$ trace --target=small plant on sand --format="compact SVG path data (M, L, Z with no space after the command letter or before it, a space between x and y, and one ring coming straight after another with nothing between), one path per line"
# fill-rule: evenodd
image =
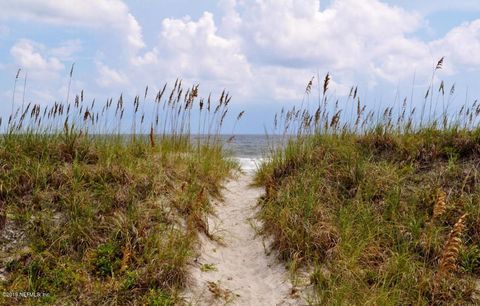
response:
M217 268L215 264L211 264L205 263L207 264L202 264L200 268L201 271L204 272L208 272L217 271Z

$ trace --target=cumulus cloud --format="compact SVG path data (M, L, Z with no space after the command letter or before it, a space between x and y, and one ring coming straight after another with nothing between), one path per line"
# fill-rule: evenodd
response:
M115 69L109 67L100 62L97 62L98 76L96 80L99 85L105 87L120 85L124 85L129 83L127 76L122 72Z
M251 59L259 63L267 63L278 66L329 70L339 74L360 74L364 77L390 76L392 71L384 71L384 67L388 67L384 61L390 56L400 55L408 60L420 51L424 56L426 47L417 41L407 38L408 34L415 32L422 25L421 18L418 14L374 0L357 1L353 0L337 0L324 10L320 10L320 0L299 1L289 0L267 1L258 1L255 6L245 7L243 36L245 44L245 50Z
M471 70L476 70L480 69L480 59L478 55L480 54L480 19L467 23L465 23L449 31L444 38L434 41L430 44L432 49L438 50L444 54L448 60L447 63L457 69L461 67Z
M46 80L58 77L59 72L64 70L65 68L61 61L57 58L53 56L48 56L44 53L47 53L44 45L25 39L21 39L15 43L13 47L10 49L10 53L18 66L29 73L29 77L33 79Z
M336 0L324 10L320 10L320 0L297 1L293 0L239 1L224 0L220 2L222 16L217 24L212 13L205 12L197 21L187 17L179 19L168 18L163 20L158 43L148 51L132 60L133 66L157 70L168 77L179 76L201 80L215 80L218 86L234 84L235 95L258 96L268 95L272 98L292 98L301 94L300 89L317 69L323 72L330 71L343 82L352 81L360 77L375 80L379 78L394 81L406 75L410 76L418 65L430 67L429 47L426 43L408 37L423 25L421 15L374 0Z
M360 80L369 85L386 82L397 85L400 81L410 81L415 71L418 79L428 79L433 65L443 55L446 59L442 73L453 74L464 69L480 70L480 59L475 55L480 53L480 19L454 28L443 37L432 41L422 40L417 34L428 27L425 17L416 11L397 7L394 1L366 0L332 0L328 6L322 7L320 0L221 0L216 15L206 11L198 18L166 18L161 21L155 41L145 49L140 26L125 4L119 0L89 0L73 2L47 0L40 4L32 0L0 1L4 8L0 13L0 20L14 18L65 26L70 25L88 27L116 29L131 50L124 62L108 62L109 50L98 50L107 56L96 61L97 77L93 79L102 88L124 85L140 88L146 85L158 85L159 80L169 80L181 77L192 82L200 82L209 90L226 88L242 101L282 99L295 100L302 96L305 83L318 71L323 74L329 71L333 77L331 89L343 94L353 84ZM42 68L47 63L53 66L67 60L71 61L82 47L81 41L71 40L57 47L46 50L33 44L10 50L18 63L36 60ZM461 0L463 4L474 3L469 0Z
M145 46L141 32L141 27L135 18L129 11L128 6L119 0L84 0L80 1L58 0L47 0L43 1L27 0L17 0L13 1L5 0L0 0L0 20L9 20L13 19L28 22L42 22L57 25L75 26L114 29L119 30L119 35L125 38L131 48L136 50Z
M419 13L377 0L336 0L326 7L321 9L319 0L258 0L246 1L224 0L219 3L223 15L217 25L210 14L205 14L197 21L186 19L164 19L159 46L155 47L156 58L160 58L167 54L168 63L178 63L180 73L187 68L195 76L201 78L207 75L221 80L232 76L225 76L225 71L233 71L240 82L250 84L242 92L248 91L255 95L267 91L273 94L272 98L293 96L292 91L298 89L298 84L307 80L310 75L318 70L332 72L338 83L338 89L361 78L369 84L385 81L395 84L403 80L410 79L414 71L420 79L428 76L439 57L445 56L447 60L443 72L450 75L461 69L480 69L480 61L476 55L480 50L480 19L454 28L442 39L429 42L416 38L416 33L427 26L426 20ZM215 73L215 68L220 58L222 69ZM218 60L209 61L209 55Z
M68 40L61 42L59 46L52 48L49 52L51 55L63 61L74 61L75 57L75 56L82 48L82 42L78 39L74 39L72 40Z
M242 80L247 82L252 76L249 63L237 42L233 39L219 35L212 13L205 12L196 22L188 17L181 19L166 18L162 22L162 26L157 45L147 52L133 59L132 63L139 72L157 77L161 75L165 78L174 78L179 76L186 79L197 80L204 82L213 81L218 82L218 86L224 85L229 87L233 84L241 86Z

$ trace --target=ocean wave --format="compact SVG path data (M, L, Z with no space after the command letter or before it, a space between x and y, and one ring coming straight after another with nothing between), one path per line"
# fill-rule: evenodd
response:
M265 160L265 158L255 157L235 157L234 159L239 162L240 165L242 170L248 173L252 173L256 171L264 160Z

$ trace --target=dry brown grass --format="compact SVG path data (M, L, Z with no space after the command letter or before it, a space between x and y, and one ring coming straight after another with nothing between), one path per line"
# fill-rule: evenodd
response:
M436 194L436 198L433 211L433 217L431 218L435 219L445 213L447 207L446 204L446 193L440 188L438 188Z
M130 258L132 254L131 247L129 243L123 247L121 264L121 268L120 270L121 272L125 271L128 267Z
M145 88L144 99L135 96L132 109L121 94L115 106L111 98L102 105L85 102L83 91L69 104L68 94L66 102L49 105L29 104L12 112L7 125L0 126L5 131L0 138L0 217L0 241L5 233L1 223L13 223L25 233L22 242L28 246L28 254L19 258L13 248L4 254L0 249L0 267L5 269L1 272L0 291L48 292L49 296L35 302L47 304L117 305L171 305L181 300L178 296L188 277L187 263L192 254L198 232L209 233L206 216L210 211L210 199L219 195L220 183L235 165L226 160L219 138L231 98L227 91L223 93L217 104L218 112L203 109L203 100L198 100L198 85L185 89L178 79L168 98L164 96L167 85L154 98L148 96L149 88ZM9 299L0 294L0 304L27 304L27 300ZM192 117L207 124L195 131L191 127ZM203 138L194 143L191 134L203 134ZM237 122L244 115L242 111L237 117ZM125 129L131 125L130 133Z
M207 285L209 290L212 294L215 299L221 299L225 301L227 303L233 298L233 294L230 290L221 288L220 285L214 282L208 280Z
M266 225L262 230L274 239L273 247L277 249L281 258L293 262L315 267L311 277L315 292L312 305L461 305L478 303L473 292L476 278L480 269L480 258L478 225L480 221L478 178L476 172L479 157L472 146L455 145L458 139L472 139L464 143L477 141L480 132L425 130L413 135L378 132L365 135L348 134L344 135L323 134L298 139L295 144L291 143L259 171L257 178L265 187L266 196L260 201L262 219Z
M439 262L439 266L437 274L437 277L439 277L455 271L457 270L457 262L462 244L462 239L461 237L465 228L467 214L463 214L458 220L450 233L443 249L443 252L440 258Z

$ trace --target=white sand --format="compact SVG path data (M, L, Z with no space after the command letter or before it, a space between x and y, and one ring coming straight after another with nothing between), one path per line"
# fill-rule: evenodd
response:
M270 249L265 244L261 237L256 236L255 229L258 225L254 219L257 199L262 193L261 189L250 187L251 175L242 174L227 183L224 193L224 202L217 204L216 217L209 218L209 227L212 234L221 237L222 244L201 236L201 254L192 264L192 272L193 282L187 290L186 298L188 302L194 305L290 305L301 305L306 304L293 294L292 285L283 265L272 255L268 256L266 252ZM201 267L209 271L202 271Z

